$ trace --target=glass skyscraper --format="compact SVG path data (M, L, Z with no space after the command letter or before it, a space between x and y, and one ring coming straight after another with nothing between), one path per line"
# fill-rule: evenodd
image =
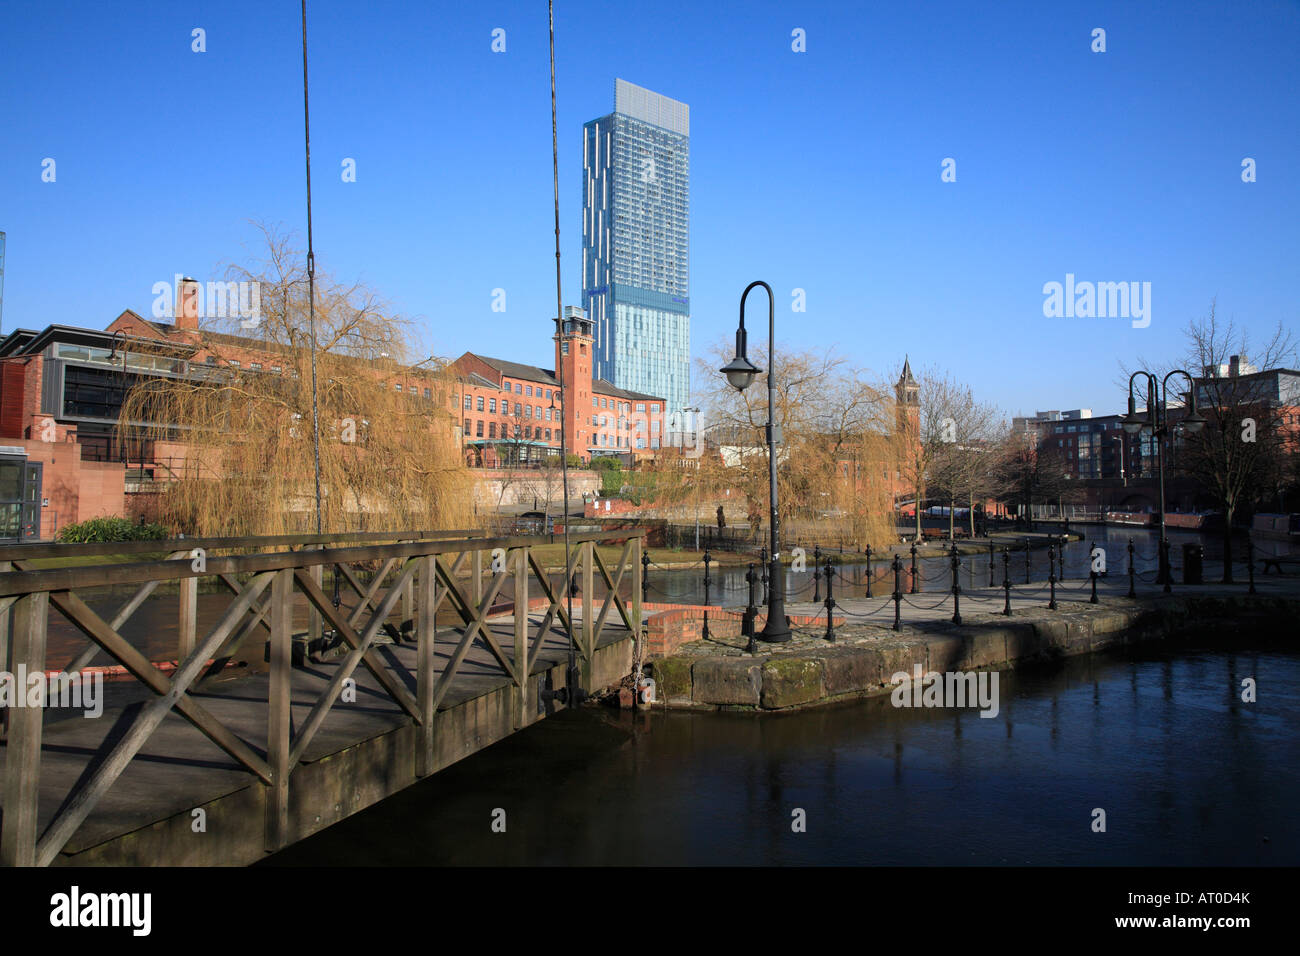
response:
M619 79L615 83L615 112L583 125L583 304L594 325L595 343L593 374L621 388L666 398L669 415L680 412L690 399L689 200L689 106Z

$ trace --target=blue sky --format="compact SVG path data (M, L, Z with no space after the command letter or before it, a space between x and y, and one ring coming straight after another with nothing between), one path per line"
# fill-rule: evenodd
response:
M608 3L560 1L555 5L564 301L579 303L581 123L611 111L615 76L690 104L692 350L697 357L734 331L739 292L756 277L777 289L778 343L836 349L883 376L902 362L948 370L1012 415L1047 408L1119 409L1118 360L1179 354L1186 321L1217 307L1259 335L1296 322L1300 251L1300 4L1292 0L1228 3L701 3L696 0ZM295 2L176 2L6 4L0 15L0 230L7 233L3 330L59 323L103 327L125 307L149 314L152 284L181 271L206 280L258 252L257 219L305 232L299 7ZM548 366L555 294L546 3L432 4L309 0L314 236L319 268L372 285L417 325L426 353L474 351ZM1151 325L1137 330L1126 318L1044 318L1042 285L1070 274L1081 280L1151 282ZM1257 182L1241 182L1242 158L1257 161ZM807 312L790 311L792 289L806 289ZM207 53L191 52L192 28L205 29ZM356 159L357 182L341 182L343 158ZM491 31L506 29L506 53L491 52ZM956 159L956 182L941 183L941 161ZM1093 29L1106 29L1106 53L1091 52ZM56 159L56 182L41 182L43 158ZM492 312L492 289L506 289L506 313ZM793 29L806 30L806 53L791 51Z

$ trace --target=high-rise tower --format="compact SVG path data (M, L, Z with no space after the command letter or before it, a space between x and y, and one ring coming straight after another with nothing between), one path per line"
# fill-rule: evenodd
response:
M689 106L619 79L615 83L615 112L583 125L583 303L594 329L594 377L608 380L620 388L666 397L668 413L679 413L690 400L689 199Z

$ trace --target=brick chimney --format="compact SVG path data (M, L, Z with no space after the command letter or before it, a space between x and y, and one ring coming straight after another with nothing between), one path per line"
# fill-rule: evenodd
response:
M184 277L178 280L177 298L174 309L174 325L177 329L198 330L198 319L202 306L202 289L200 285L194 278Z

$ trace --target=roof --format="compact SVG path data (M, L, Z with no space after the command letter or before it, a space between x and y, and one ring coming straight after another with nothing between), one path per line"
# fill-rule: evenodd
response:
M911 371L908 357L905 354L905 360L898 384L906 386L915 386L918 384Z
M478 353L468 352L467 354L481 361L506 377L545 384L558 387L560 383L554 371L538 367L483 355ZM650 401L667 402L663 397L622 389L603 379L593 379L592 390L598 394L634 401Z

